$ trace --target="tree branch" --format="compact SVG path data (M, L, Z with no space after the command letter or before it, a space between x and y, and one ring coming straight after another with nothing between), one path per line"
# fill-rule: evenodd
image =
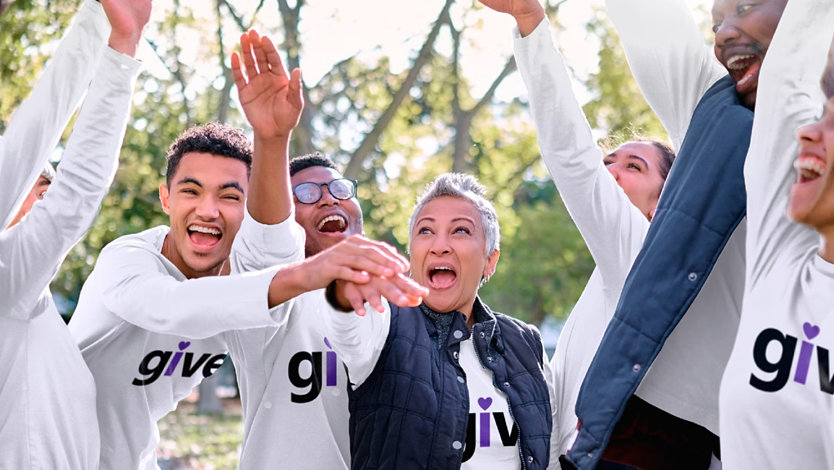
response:
M394 118L398 109L405 99L423 67L429 60L433 54L433 47L440 30L444 23L443 19L447 16L450 8L455 0L446 0L441 11L406 77L387 108L376 122L370 132L366 134L358 148L354 151L344 173L346 177L357 178L367 157L376 146L383 132Z

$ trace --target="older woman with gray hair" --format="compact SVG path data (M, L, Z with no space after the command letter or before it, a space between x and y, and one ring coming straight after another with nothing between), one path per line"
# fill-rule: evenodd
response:
M436 177L419 199L411 219L409 246L412 278L429 289L421 305L402 308L386 303L383 314L355 315L334 311L326 314L322 323L330 343L345 362L350 376L349 397L352 468L511 469L546 469L548 462L551 416L541 337L535 327L491 310L478 297L478 288L494 273L499 256L500 229L494 206L484 197L485 189L473 176L451 173ZM345 298L348 284L337 284L331 299Z

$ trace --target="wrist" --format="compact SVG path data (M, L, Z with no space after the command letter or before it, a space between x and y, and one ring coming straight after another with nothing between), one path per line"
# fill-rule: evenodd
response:
M141 31L134 35L129 34L111 33L107 44L114 50L132 58L135 58L139 42L141 39L142 35Z
M335 310L347 313L353 311L346 299L340 297L340 290L337 286L338 281L334 280L325 288L325 298L327 301Z
M532 33L545 17L545 12L542 6L536 2L536 7L532 10L518 14L514 16L519 32L522 37L525 37Z

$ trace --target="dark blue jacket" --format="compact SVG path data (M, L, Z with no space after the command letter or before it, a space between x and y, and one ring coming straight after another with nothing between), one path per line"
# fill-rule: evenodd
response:
M616 310L582 385L575 410L582 426L567 458L582 470L594 469L628 400L635 391L669 335L699 292L728 239L745 214L746 195L743 177L743 166L749 143L753 114L740 103L732 78L726 76L713 85L698 103L641 250L628 276Z
M355 390L349 390L350 434L353 469L459 469L462 461L470 404L464 372L458 363L459 343L471 336L462 313L437 314L426 307L399 308L392 305L390 330L380 357L371 375ZM507 395L510 412L518 427L520 456L523 469L545 469L548 463L551 417L548 388L543 375L541 338L536 330L524 323L499 313L493 313L477 299L473 311L476 321L471 333L477 354L483 366L492 371L496 387Z

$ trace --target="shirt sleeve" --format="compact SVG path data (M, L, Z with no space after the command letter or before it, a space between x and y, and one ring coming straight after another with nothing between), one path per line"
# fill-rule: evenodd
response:
M621 39L629 66L642 93L666 129L675 148L680 148L696 106L708 88L727 73L723 66L715 59L711 47L707 45L684 0L606 0L607 12Z
M785 253L790 245L806 247L814 243L818 235L812 230L791 221L786 214L789 198L790 187L795 179L795 171L791 168L798 152L797 129L818 119L825 100L820 88L820 80L834 32L834 3L829 0L791 0L786 7L762 65L758 86L756 107L750 145L744 171L747 194L747 228L748 278L755 279L762 273L767 271L779 253Z
M315 295L320 305L319 311L322 315L321 327L323 332L347 368L350 382L354 388L361 386L373 371L384 347L390 329L391 309L390 304L383 298L384 312L380 313L366 305L366 315L361 317L352 312L347 313L338 311L331 307L324 297L324 290L319 290L304 295Z
M96 75L69 140L55 179L42 201L37 202L27 216L18 224L0 234L0 292L9 293L0 297L0 314L7 312L14 316L24 318L32 312L32 305L48 285L70 248L78 242L94 221L103 198L114 176L129 114L131 97L140 66L139 62L108 48L99 62Z
M236 329L278 326L286 322L293 300L271 310L268 307L268 287L278 268L226 276L210 276L197 279L177 279L170 275L161 258L144 247L129 245L122 245L111 249L105 248L99 257L93 274L100 285L97 290L106 309L123 320L152 332L182 336L199 339Z
M571 84L563 58L553 45L547 21L543 20L531 34L522 39L515 29L514 49L519 69L528 91L531 110L543 159L571 216L583 237L606 282L621 286L642 244L649 226L647 218L634 206L604 166L602 151L597 147L586 119L571 89Z
M251 216L247 209L244 213L244 219L233 243L230 259L233 272L245 272L264 269L272 266L285 265L302 261L304 257L305 237L304 229L295 220L294 210L286 220L278 224L270 225L260 223Z
M5 228L12 220L55 146L97 69L90 65L98 62L106 43L106 37L110 28L101 5L94 0L85 0L67 33L49 63L43 71L29 98L22 103L13 115L4 135L0 140L0 180L2 187L0 194L0 228Z

